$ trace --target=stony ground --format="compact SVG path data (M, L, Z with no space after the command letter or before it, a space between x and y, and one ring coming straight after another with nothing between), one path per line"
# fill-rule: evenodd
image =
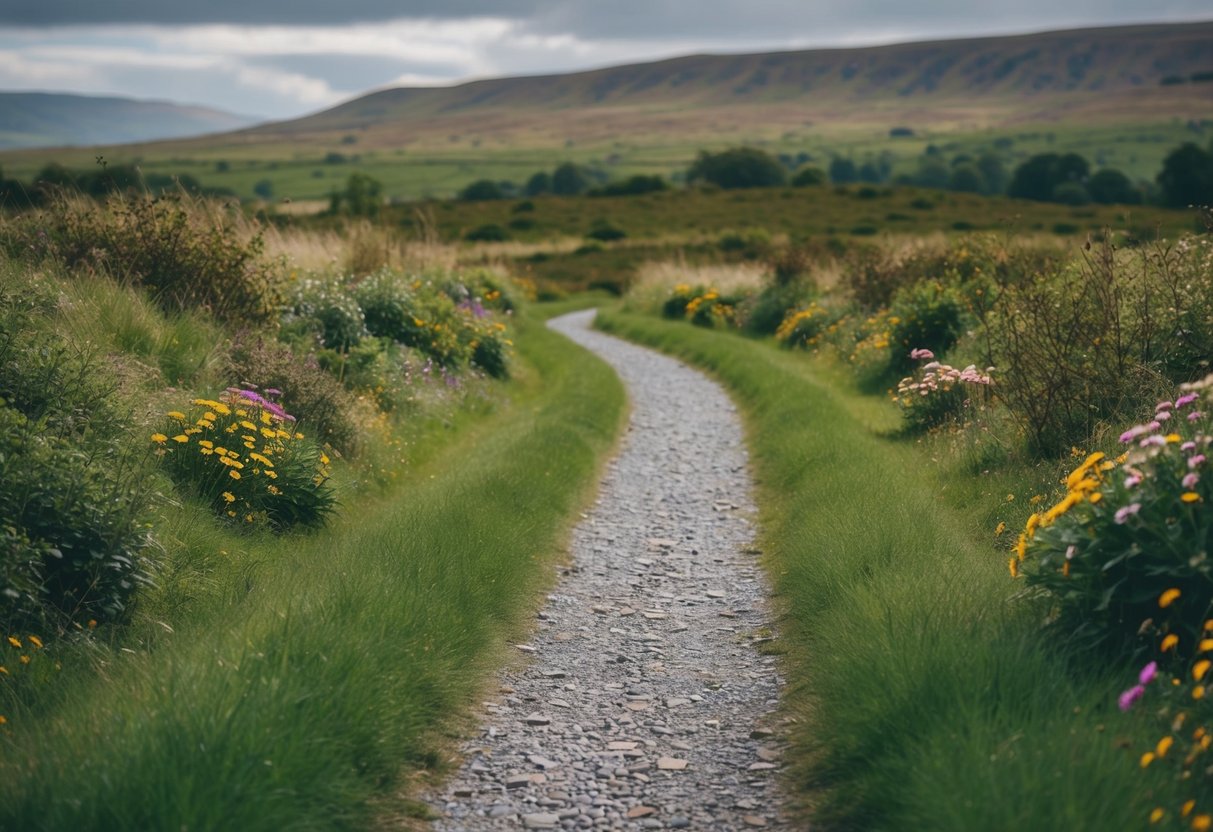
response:
M463 745L464 765L432 802L441 817L437 830L558 829L647 829L742 830L748 828L788 828L780 815L776 780L781 757L770 726L781 682L776 661L759 648L770 636L764 584L752 545L750 484L738 415L724 393L704 376L669 358L591 330L592 311L556 318L551 326L606 359L625 381L632 404L631 422L619 455L610 465L596 503L572 535L572 561L542 612L530 643L516 646L527 658L502 676L499 700L484 703L483 732Z

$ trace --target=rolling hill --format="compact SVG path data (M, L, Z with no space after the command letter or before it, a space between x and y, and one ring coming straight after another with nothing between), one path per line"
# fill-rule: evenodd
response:
M374 92L310 116L211 136L83 150L13 151L0 154L0 163L9 173L27 177L52 159L73 167L90 166L93 152L169 174L189 173L204 182L251 197L255 183L270 184L274 196L314 200L342 187L352 169L380 178L388 195L405 198L449 194L480 176L518 181L562 158L592 164L615 176L640 172L670 174L686 167L698 149L746 143L804 158L863 157L891 152L905 166L935 143L963 153L996 145L1009 162L1044 149L1074 150L1140 179L1152 179L1165 153L1183 140L1207 143L1213 127L1213 20L1201 22L1113 27L854 48L733 55L701 55L559 75L489 79L445 87L391 89Z
M49 93L0 93L0 148L17 148L116 144L176 138L229 131L251 125L254 119L212 109L179 105L167 102Z

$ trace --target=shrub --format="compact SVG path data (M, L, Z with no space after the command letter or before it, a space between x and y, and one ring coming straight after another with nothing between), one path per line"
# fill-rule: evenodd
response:
M230 357L230 377L243 386L282 391L280 399L282 406L297 418L300 425L320 442L327 443L348 455L357 453L359 434L353 411L354 403L339 381L323 369L314 355L299 356L285 343L253 333L245 332L234 337Z
M465 233L464 240L471 242L502 242L510 239L508 232L501 225L489 223L479 226Z
M687 182L692 183L702 180L726 189L778 186L786 182L786 171L778 160L761 150L747 147L739 147L715 153L701 151L687 173Z
M891 338L893 346L892 365L895 370L912 366L911 349L922 348L941 355L952 347L963 332L963 303L957 291L936 281L924 281L903 288L895 295L891 308Z
M321 345L330 349L347 350L359 343L368 333L364 314L357 301L346 289L341 279L334 277L314 277L301 280L293 285L289 304L283 319L284 326L288 332L314 335Z
M663 317L670 319L681 319L685 317L687 307L691 300L700 295L704 290L700 287L693 287L688 284L678 284L673 289L670 295L663 303L661 311Z
M735 323L737 298L723 297L713 287L693 298L687 303L685 311L686 317L694 325L706 327L728 326Z
M807 307L789 312L779 326L775 333L776 339L783 345L790 348L806 348L816 346L823 332L832 324L836 322L838 316L816 302L812 302Z
M241 232L219 207L177 194L152 198L140 195L113 196L101 211L90 201L57 197L47 209L14 221L3 236L10 253L52 257L66 265L103 271L146 289L157 303L169 310L202 309L228 321L263 323L275 313L279 297L275 265L263 258L264 243L260 231L250 235Z
M967 414L974 405L974 396L985 400L992 381L992 367L981 373L974 364L961 369L935 361L933 352L927 349L916 348L909 353L912 360L929 360L921 369L921 373L903 378L899 383L895 400L901 409L905 426L910 433L917 433L950 423L963 426Z
M762 290L746 300L741 306L739 313L740 322L744 330L752 334L767 335L775 334L791 310L808 302L816 292L816 288L806 280L794 280L784 283L772 280Z
M217 400L195 399L189 412L170 411L164 433L156 432L150 437L174 479L210 505L219 515L239 524L267 523L276 530L322 526L335 506L335 497L328 483L330 459L318 444L295 430L294 419L269 398L248 389L231 388Z
M1048 511L1031 515L1009 564L1013 575L1022 572L1030 585L1040 589L1050 601L1049 619L1055 630L1082 646L1112 651L1148 648L1152 643L1181 655L1192 656L1205 636L1204 623L1213 616L1213 561L1208 557L1213 543L1213 515L1207 508L1213 497L1213 477L1207 455L1213 442L1213 422L1210 418L1212 375L1174 400L1159 403L1149 423L1130 428L1120 438L1130 449L1116 464L1099 453L1093 454L1066 479L1067 495Z
M626 232L622 229L607 221L600 221L594 225L586 235L588 238L604 242L616 241L627 237Z

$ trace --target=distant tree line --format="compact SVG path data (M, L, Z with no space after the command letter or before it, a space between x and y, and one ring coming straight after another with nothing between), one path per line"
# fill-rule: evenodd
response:
M82 171L71 170L57 163L51 163L42 168L29 183L7 178L0 171L0 208L20 210L44 205L56 193L65 191L100 199L115 193L142 192L154 195L180 190L195 194L217 196L234 196L233 192L225 188L204 187L196 178L187 174L173 175L158 173L144 173L137 166L98 164L95 169Z

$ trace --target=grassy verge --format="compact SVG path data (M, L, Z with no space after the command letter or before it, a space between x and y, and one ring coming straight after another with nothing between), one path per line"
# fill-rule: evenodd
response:
M1122 746L1142 747L1150 731L1116 712L1116 695L1131 675L1122 667L1100 668L1043 645L1030 604L1018 602L1003 559L989 547L988 518L961 511L951 495L941 495L931 465L916 447L880 436L881 417L868 406L818 379L808 361L765 344L650 318L615 313L598 319L604 329L672 353L712 372L732 393L743 409L759 492L764 556L782 608L781 638L788 651L790 737L793 763L788 785L817 824L836 829L1122 829L1143 825L1153 804L1171 799L1174 782L1145 787L1134 756Z
M0 827L16 829L362 829L371 821L376 798L390 794L403 771L434 765L437 734L466 705L551 573L561 539L618 428L623 407L623 390L607 367L530 320L519 324L518 351L524 364L512 405L478 422L443 454L414 469L394 499L345 507L344 519L323 535L264 543L258 568L236 573L154 650L116 655L102 676L67 686L52 709L13 718L0 739Z

